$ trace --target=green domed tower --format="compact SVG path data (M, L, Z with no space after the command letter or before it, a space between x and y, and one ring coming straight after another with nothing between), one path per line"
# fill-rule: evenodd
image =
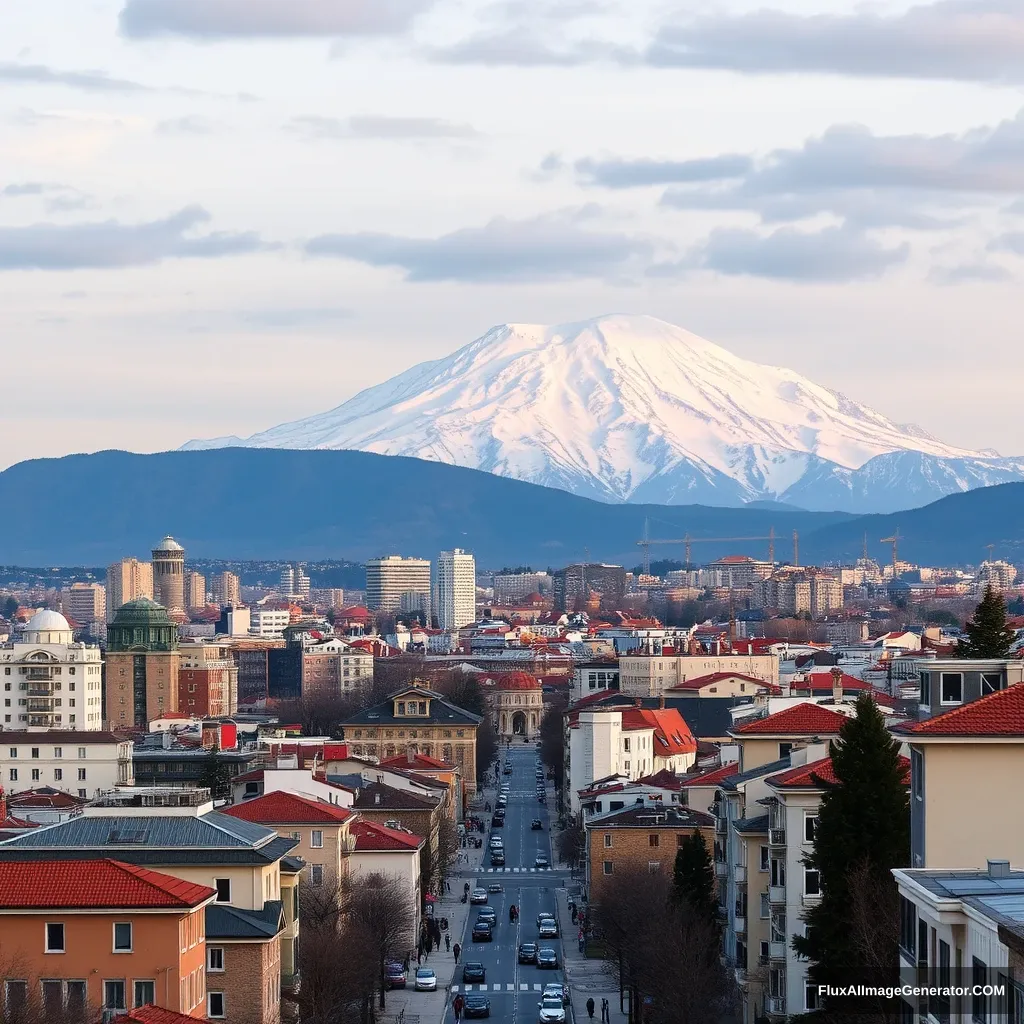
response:
M165 607L146 597L140 597L127 603L117 610L113 621L108 625L107 636L108 652L169 652L177 649L178 632L177 627L171 620Z

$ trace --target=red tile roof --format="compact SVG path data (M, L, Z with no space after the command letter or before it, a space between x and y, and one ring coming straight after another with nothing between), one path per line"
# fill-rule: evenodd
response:
M666 692L696 690L725 680L734 679L751 683L759 687L778 692L778 688L764 681L743 673L722 671L712 673L686 680L666 689Z
M266 825L291 824L339 824L353 817L353 811L335 805L286 791L274 791L260 797L223 809L224 813L243 820Z
M422 753L415 753L411 758L406 754L398 755L379 762L382 767L401 768L412 770L453 770L455 765Z
M738 762L730 762L698 775L686 778L680 783L683 788L691 786L707 786L714 785L740 772Z
M740 736L759 735L805 736L812 735L836 735L847 720L846 716L812 702L807 702L792 706L774 714L741 723L733 728L731 732Z
M1024 684L1018 683L998 692L990 694L922 721L902 726L901 731L917 736L1014 736L1024 738Z
M671 791L679 791L681 788L681 782L678 776L668 769L663 769L649 776L644 776L637 780L637 784L655 787Z
M66 908L71 909L108 909L193 908L216 894L214 889L142 867L104 858L70 863L62 860L0 861L0 909Z
M167 1009L148 1004L147 1005L129 1010L113 1019L113 1024L195 1024L196 1018Z
M835 784L838 780L834 773L831 756L807 764L795 767L769 777L766 781L772 786L782 788L820 788L818 780ZM904 770L904 781L907 786L910 782L910 763L908 758L900 756L899 760Z
M391 851L409 851L417 849L422 845L424 840L419 836L360 819L356 819L351 826L350 834L356 838L356 852Z
M833 681L830 672L809 673L804 680L795 680L791 685L791 691L796 694L805 693L820 696L833 693ZM875 701L879 706L891 709L895 707L895 701L888 695L877 690L869 683L851 676L844 673L842 677L842 689L845 696L855 696L864 690L870 692Z

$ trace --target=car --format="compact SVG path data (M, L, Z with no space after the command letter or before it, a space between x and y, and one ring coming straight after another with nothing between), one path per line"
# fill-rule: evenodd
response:
M496 804L498 808L504 808L507 806L508 798L502 795L498 797Z
M478 920L473 924L472 935L472 942L491 942L493 939L493 930L491 925L483 921Z
M426 967L420 967L416 969L414 987L416 991L436 991L437 987L437 980L434 970Z
M502 849L493 849L491 852L490 861L491 865L496 867L505 865L505 855Z
M487 892L491 894L499 893L503 893L503 887L501 883L493 882L488 884L487 888Z
M544 795L539 795L538 797L538 801L541 805L545 805L546 807L546 796Z
M512 774L512 770L511 766L506 766L504 770L504 774L506 775L510 775Z
M388 988L405 988L407 981L406 971L401 963L393 962L388 962L386 970L386 978Z
M510 783L502 783L500 787L500 794L505 794L507 795L510 791Z
M463 983L482 983L486 981L486 970L482 962L465 962L463 972Z
M568 1006L570 1002L570 993L568 985L561 983L549 983L544 986L542 994L542 999L553 998L561 999L564 1006Z
M556 922L552 919L545 919L539 926L538 934L541 939L558 937L558 927Z
M536 962L539 969L558 969L559 965L557 954L553 948L547 947L540 947L537 952L537 958Z
M538 1004L539 1012L538 1020L539 1024L563 1024L566 1020L564 1005L561 998L555 997L546 997Z
M481 1019L490 1017L490 1005L489 1001L485 996L474 993L468 993L464 996L463 1013L463 1019Z
M503 849L504 845L502 837L497 835L492 835L489 841L489 849Z
M496 926L497 919L495 910L488 906L480 909L477 916L477 921L483 921L489 924L493 927Z
M493 828L503 828L505 820L503 815L500 816L496 814L492 817L491 826Z
M531 820L531 830L543 830L543 823L541 819L535 819L537 818Z
M537 915L536 922L538 929L542 923L546 920L554 920L554 914L547 912L541 912Z
M521 943L518 949L518 964L537 964L538 947L536 943L531 942Z
M480 904L486 904L488 901L488 896L486 890L479 888L475 888L470 895L470 903L475 905Z
M543 853L538 853L535 858L535 862L534 866L539 869L543 868L547 868L551 865L547 854Z

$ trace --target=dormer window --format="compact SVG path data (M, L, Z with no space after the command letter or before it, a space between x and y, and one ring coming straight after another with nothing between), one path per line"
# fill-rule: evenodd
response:
M404 701L398 701L397 704L397 708L396 715L404 715L406 712L406 705Z

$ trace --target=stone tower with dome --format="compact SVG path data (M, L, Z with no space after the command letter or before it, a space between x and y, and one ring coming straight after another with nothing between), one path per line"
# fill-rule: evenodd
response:
M100 647L74 642L72 626L62 614L48 609L39 609L12 643L0 648L0 657L4 686L3 728L7 730L43 731L53 729L83 731L96 731L103 728L102 688L103 665Z
M171 616L184 616L186 608L184 568L185 560L185 550L172 536L165 536L152 551L153 584L155 600L165 607Z
M542 684L537 678L527 672L516 671L495 677L493 695L494 713L500 739L505 742L518 740L533 741L538 738L543 710Z

